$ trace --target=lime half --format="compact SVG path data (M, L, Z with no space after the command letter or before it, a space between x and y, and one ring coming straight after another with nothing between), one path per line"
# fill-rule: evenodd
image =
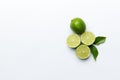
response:
M72 48L77 48L75 47L79 46L81 41L80 40L80 36L76 34L70 34L72 35L68 36L67 41L67 45Z
M84 32L81 36L81 40L83 44L90 45L94 43L95 39L95 35L91 32Z
M82 45L84 44L80 45L76 50L76 54L78 58L79 57L81 59L87 59L90 55L90 48L86 45Z

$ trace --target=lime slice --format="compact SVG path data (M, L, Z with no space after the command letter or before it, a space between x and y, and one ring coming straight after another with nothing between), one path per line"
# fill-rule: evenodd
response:
M87 59L90 55L90 48L86 45L82 45L84 44L80 45L76 50L76 54L78 58L79 57L81 59Z
M81 33L85 32L86 26L84 22L81 18L73 18L71 21L70 26L73 31L78 34L83 34Z
M83 44L90 45L94 43L95 39L95 35L91 32L84 32L81 36L81 40Z
M75 48L79 45L81 41L80 40L80 36L76 34L71 34L67 39L67 45L72 48Z

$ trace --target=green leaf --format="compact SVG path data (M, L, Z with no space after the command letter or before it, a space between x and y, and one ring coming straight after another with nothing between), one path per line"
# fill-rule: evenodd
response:
M90 49L92 54L96 62L96 60L98 55L98 51L96 47L92 45L91 44Z
M106 38L106 37L105 37L100 36L96 37L94 44L97 45L99 45L105 42Z

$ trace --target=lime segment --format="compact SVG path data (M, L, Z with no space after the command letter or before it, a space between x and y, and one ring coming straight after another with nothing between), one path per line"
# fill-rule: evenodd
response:
M80 42L80 36L76 34L70 34L72 35L68 36L67 41L67 45L72 48L76 48L79 44L80 45L81 40Z
M76 50L76 54L78 58L79 57L81 59L87 59L90 55L90 48L86 45L82 45L84 44L80 45Z
M90 45L94 43L95 39L95 35L91 32L84 32L81 36L81 40L83 44Z

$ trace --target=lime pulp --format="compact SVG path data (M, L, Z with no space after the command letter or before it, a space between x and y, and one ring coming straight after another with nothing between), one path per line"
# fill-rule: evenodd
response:
M91 32L84 32L81 36L81 40L83 44L88 45L90 45L94 43L95 39L95 35Z
M90 48L86 45L82 45L84 44L80 45L81 46L77 47L76 52L77 57L79 57L81 59L85 59L89 58L90 54Z
M81 42L80 37L80 36L76 34L72 34L68 36L67 41L67 45L72 48L75 48L80 45Z

